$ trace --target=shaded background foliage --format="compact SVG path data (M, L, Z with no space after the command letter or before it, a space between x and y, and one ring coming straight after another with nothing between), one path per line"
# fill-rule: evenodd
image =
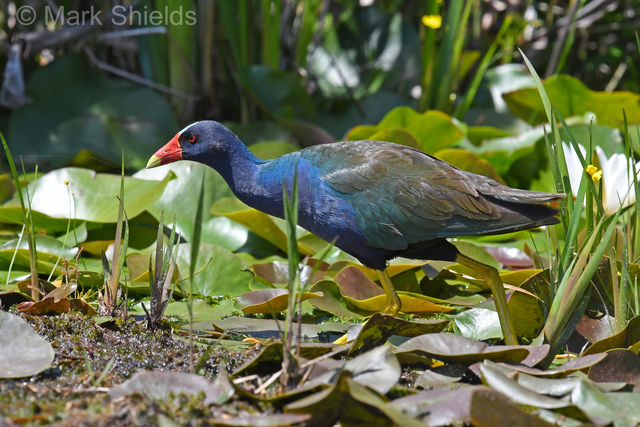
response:
M475 125L500 123L503 129L516 120L491 94L517 88L520 68L494 67L514 62L514 46L520 47L547 76L561 71L576 76L593 90L638 90L639 72L634 35L640 6L634 1L515 2L499 1L359 1L320 0L204 1L189 0L95 1L24 1L3 1L0 66L5 67L4 91L0 127L7 135L11 148L28 164L48 168L71 164L109 170L124 148L128 167L141 168L149 152L184 124L203 118L235 123L233 128L248 144L262 140L280 140L303 146L341 138L355 125L376 123L394 106L407 105L421 111L434 107L450 114L457 111L477 72L481 56L494 44L497 52L470 108L461 119ZM172 18L154 27L139 18L153 12ZM32 7L37 17L31 25L22 24L18 15L23 7ZM442 31L422 24L423 15L442 16ZM100 24L79 20L74 14L99 12ZM451 46L461 51L459 60L445 55ZM451 27L448 19L456 14L461 28ZM499 38L495 38L507 19L510 23ZM67 19L50 22L53 12ZM24 88L11 82L24 76ZM194 23L189 18L188 12L195 12ZM130 21L124 24L124 10Z

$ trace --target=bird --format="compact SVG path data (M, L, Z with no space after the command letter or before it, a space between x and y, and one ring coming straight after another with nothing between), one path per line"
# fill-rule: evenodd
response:
M299 225L353 256L366 267L376 270L387 298L386 314L395 315L401 310L402 302L385 270L389 260L397 257L458 262L478 272L493 293L506 344L518 344L513 323L509 314L503 285L496 269L463 255L447 239L461 236L505 233L558 223L558 210L548 204L563 198L565 194L547 193L511 188L487 177L462 170L414 148L389 142L367 140L334 142L311 146L270 160L257 158L232 131L216 121L207 120L196 122L184 128L150 158L147 169L181 160L190 160L204 164L216 170L224 179L237 198L253 208L280 218L284 217L283 188L290 192L295 175L298 182L298 219Z

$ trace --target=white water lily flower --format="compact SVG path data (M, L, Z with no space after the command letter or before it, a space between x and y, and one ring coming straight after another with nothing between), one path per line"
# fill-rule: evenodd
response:
M595 150L602 170L598 172L596 167L589 166L587 171L595 181L602 179L602 198L605 215L609 216L615 214L620 207L626 207L635 203L635 191L633 185L633 161L627 158L625 154L617 153L608 158L600 146L596 146ZM576 195L583 175L583 168L573 147L563 142L563 148L573 194ZM635 168L639 181L640 179L640 161ZM586 158L586 150L583 146L579 145L580 152Z

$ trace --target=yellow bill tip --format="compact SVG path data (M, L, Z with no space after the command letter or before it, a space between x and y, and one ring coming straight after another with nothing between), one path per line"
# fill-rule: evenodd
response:
M146 166L146 168L152 168L161 165L162 159L159 157L155 155L153 155L149 160Z

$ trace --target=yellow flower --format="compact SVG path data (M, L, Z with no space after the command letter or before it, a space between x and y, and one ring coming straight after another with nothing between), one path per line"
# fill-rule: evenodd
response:
M70 184L69 183L69 180L65 180L64 183L66 185Z
M596 166L592 165L588 165L585 169L585 170L591 177L594 182L598 182L602 179L603 171L598 169Z
M593 176L598 170L598 168L593 165L588 165L585 169L587 173L591 176Z
M424 15L422 18L422 22L425 26L433 29L437 29L441 27L442 23L442 17L438 15Z

